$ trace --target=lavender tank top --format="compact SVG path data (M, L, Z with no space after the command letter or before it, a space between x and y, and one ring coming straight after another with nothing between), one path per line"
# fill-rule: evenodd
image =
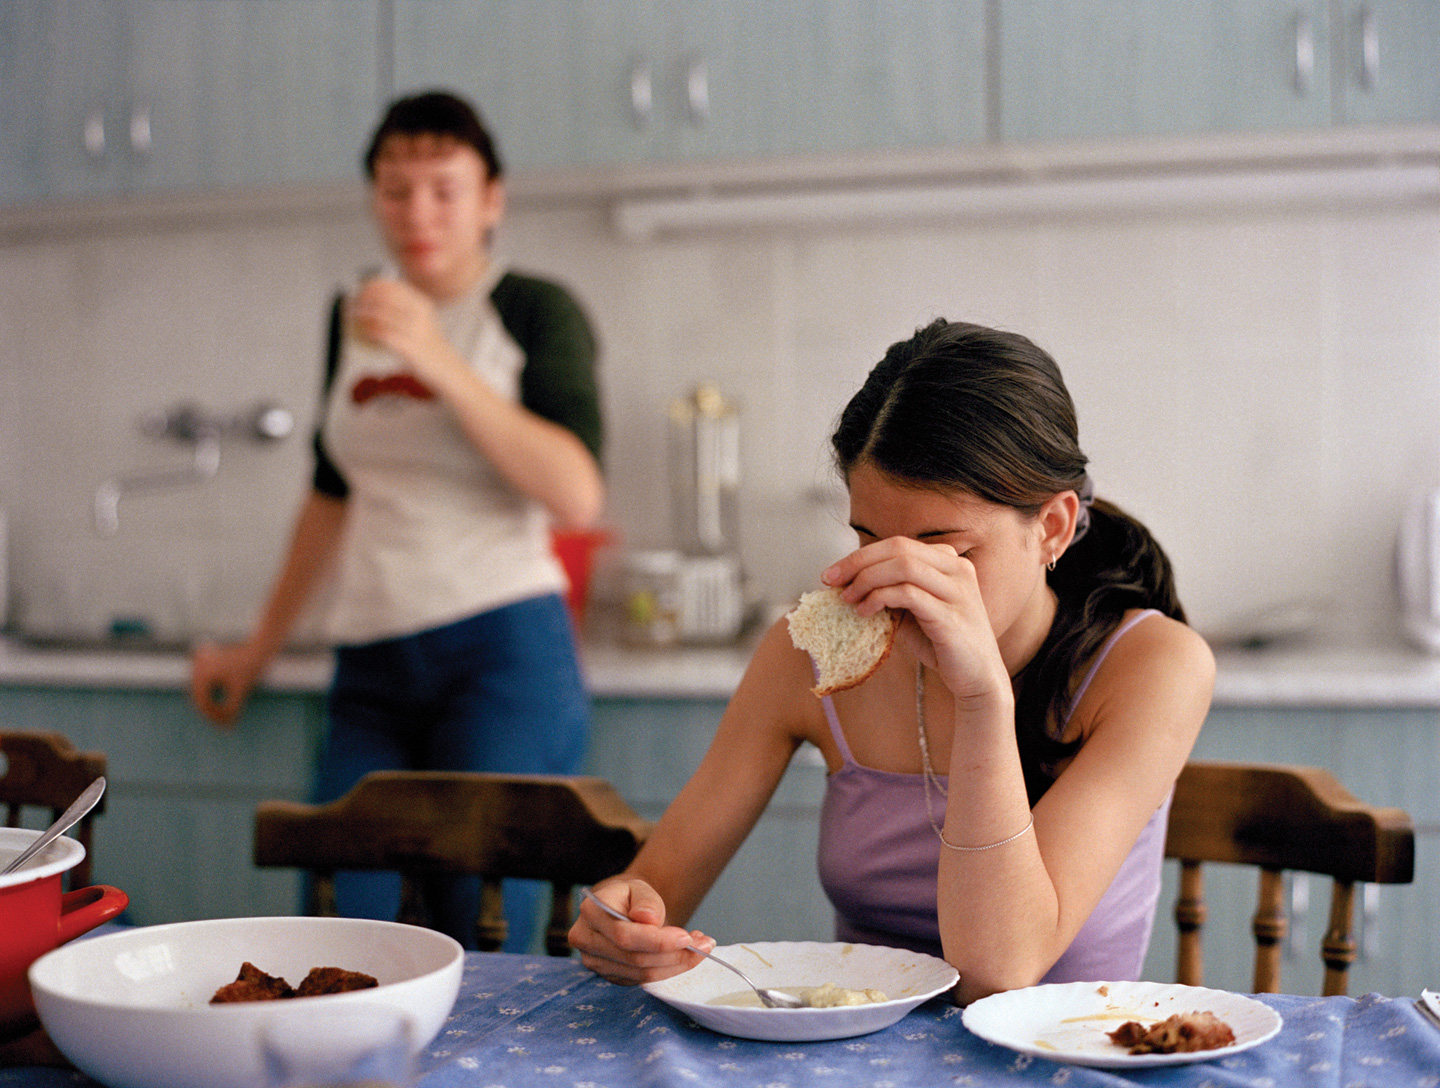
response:
M922 775L877 770L859 765L853 759L830 698L823 699L825 715L844 764L828 778L820 819L818 854L819 880L836 910L836 940L904 947L941 957L936 900L940 846L926 816ZM1159 895L1170 795L1146 824L1116 876L1070 946L1040 982L1134 980L1140 977ZM1122 623L1102 647L1069 706L1072 713L1112 646L1135 624L1158 611L1144 610ZM937 797L936 821L943 820L944 798Z

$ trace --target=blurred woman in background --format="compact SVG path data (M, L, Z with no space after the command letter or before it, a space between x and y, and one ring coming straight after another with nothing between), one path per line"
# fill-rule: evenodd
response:
M390 261L333 303L314 479L299 512L287 555L249 639L239 645L198 647L192 661L192 699L205 717L228 728L323 580L335 578L327 632L339 646L328 702L328 732L315 779L314 801L337 799L370 770L395 769L576 773L586 750L589 711L564 600L566 577L550 549L550 529L589 527L600 515L604 494L599 462L602 432L595 373L595 340L581 308L561 286L504 269L491 258L490 240L504 213L502 169L495 143L471 105L451 94L433 92L400 99L384 114L364 158L373 213ZM398 877L384 872L338 876L336 897L342 915L394 918L398 904ZM449 880L438 924L472 948L479 884ZM538 889L512 882L506 889L511 951L528 947Z

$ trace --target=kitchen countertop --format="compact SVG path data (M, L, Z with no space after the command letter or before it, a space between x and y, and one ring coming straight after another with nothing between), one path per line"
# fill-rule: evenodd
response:
M1257 650L1227 650L1217 653L1216 707L1271 707L1440 708L1440 659L1400 645L1359 647L1301 644ZM725 699L736 688L752 645L639 649L611 642L589 641L582 646L583 666L592 695L604 698L664 698ZM42 686L183 691L188 683L188 660L182 652L129 649L64 649L39 647L0 637L0 686ZM283 693L316 693L325 690L332 669L329 653L282 654L269 671L263 689Z

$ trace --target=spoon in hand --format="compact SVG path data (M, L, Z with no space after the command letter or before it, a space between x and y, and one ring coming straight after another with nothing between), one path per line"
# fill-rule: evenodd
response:
M106 779L102 776L90 784L56 821L52 824L23 851L13 859L0 871L0 875L8 874L18 869L87 814L99 800L106 787Z
M736 967L724 960L709 953L704 952L692 945L686 945L687 949L707 958L735 973L757 994L762 1004L770 1008L785 1008L790 1009L808 1007L808 1003L803 999L776 989L759 987ZM588 888L583 888L583 895L592 901L606 913L620 921L631 921L626 916L602 901Z

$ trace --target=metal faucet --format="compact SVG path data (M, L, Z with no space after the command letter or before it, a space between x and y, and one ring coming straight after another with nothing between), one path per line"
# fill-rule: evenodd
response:
M214 477L219 471L222 438L235 436L258 442L278 441L288 436L294 429L294 416L282 406L267 401L258 403L247 411L230 417L215 415L190 402L179 403L166 410L146 414L139 422L139 431L152 437L165 438L191 445L193 460L185 465L118 474L107 479L97 487L94 500L94 522L97 535L108 538L116 535L119 527L118 508L121 495L174 489L197 485Z

